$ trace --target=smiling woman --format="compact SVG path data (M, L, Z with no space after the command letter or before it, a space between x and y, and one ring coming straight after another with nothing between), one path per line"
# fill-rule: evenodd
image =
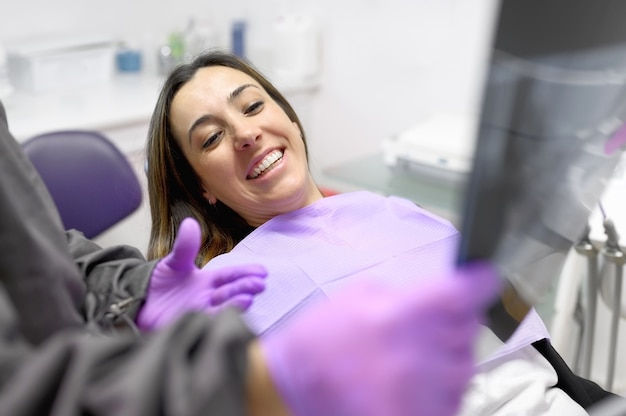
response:
M257 226L274 216L300 207L322 197L308 171L306 136L298 116L283 95L252 66L235 56L226 53L215 52L198 57L193 63L180 66L170 74L163 87L150 123L147 153L150 168L147 172L152 224L148 254L149 258L158 258L171 250L178 224L186 217L195 217L202 225L203 242L197 265L202 265L215 256L229 251Z
M174 139L197 176L204 199L213 205L219 201L233 210L251 226L259 226L275 216L301 208L316 201L322 197L308 170L306 151L299 127L269 95L253 77L238 70L221 66L201 67L190 80L179 89L172 100L169 119Z

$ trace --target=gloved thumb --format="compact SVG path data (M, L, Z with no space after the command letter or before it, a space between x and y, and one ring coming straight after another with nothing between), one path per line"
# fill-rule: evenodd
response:
M171 253L167 256L165 260L168 266L175 270L190 270L196 267L194 262L200 248L201 240L201 233L200 226L196 219L188 217L181 222Z

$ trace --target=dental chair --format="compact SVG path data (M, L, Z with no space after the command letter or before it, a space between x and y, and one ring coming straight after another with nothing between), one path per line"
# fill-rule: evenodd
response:
M135 212L142 202L142 188L137 176L128 160L110 140L99 132L84 130L67 130L42 134L31 138L22 144L22 149L40 174L58 208L61 218L66 229L75 229L84 233L86 237L91 239L99 235Z

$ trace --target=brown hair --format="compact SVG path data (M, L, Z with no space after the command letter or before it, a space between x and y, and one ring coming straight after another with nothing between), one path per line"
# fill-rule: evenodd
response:
M199 180L173 136L168 117L173 99L178 91L191 80L199 68L214 66L230 67L246 74L253 78L285 112L291 121L296 123L301 130L306 150L306 141L301 123L293 108L281 93L256 69L249 63L233 54L220 51L211 51L198 56L191 62L176 67L168 76L162 88L150 122L146 152L147 162L146 168L151 216L151 229L147 255L149 259L159 258L168 254L172 249L178 227L185 217L195 217L202 227L202 245L195 263L200 267L217 255L230 251L233 247L253 230L237 213L219 201L214 205L210 205L203 197Z

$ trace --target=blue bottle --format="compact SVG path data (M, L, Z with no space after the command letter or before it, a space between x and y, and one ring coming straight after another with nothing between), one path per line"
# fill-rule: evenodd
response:
M246 21L242 20L236 20L232 23L231 32L231 49L234 54L241 58L245 58L245 41L246 35L247 25Z

